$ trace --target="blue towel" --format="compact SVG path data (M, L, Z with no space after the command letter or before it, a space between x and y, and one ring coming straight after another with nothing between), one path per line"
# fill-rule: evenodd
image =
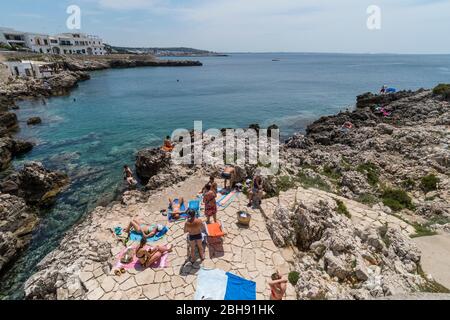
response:
M228 278L226 292L224 300L256 300L256 283L252 281L239 277L231 273L227 272L226 274Z
M200 208L200 200L193 200L189 201L189 203L188 208L197 211L195 212L199 212Z
M167 233L169 229L168 229L166 225L164 228L152 237L148 238L147 241L148 242L155 242L163 238L166 233ZM134 231L130 232L130 238L129 236L130 241L136 242L140 242L142 238L142 234Z

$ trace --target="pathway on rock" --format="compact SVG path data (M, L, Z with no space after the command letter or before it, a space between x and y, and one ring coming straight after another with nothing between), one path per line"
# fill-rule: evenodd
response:
M415 238L414 241L421 251L422 252L421 263L423 268L426 273L431 275L437 282L450 289L450 234L440 234L434 236Z
M335 199L341 200L346 206L351 216L353 223L362 227L370 227L377 228L382 226L387 223L391 227L399 230L406 235L409 236L415 233L415 228L400 219L379 210L375 210L361 203L313 188L307 189L300 187L296 189L292 189L286 192L282 192L279 197L269 199L264 201L262 205L263 212L269 216L273 213L276 207L280 204L291 210L295 203L303 202L306 203L314 203L320 200L329 203L332 207L336 205Z
M174 252L169 255L170 267L162 269L147 269L143 271L130 270L121 276L117 276L98 263L93 263L85 266L80 274L80 279L88 290L87 298L92 300L105 299L169 299L186 300L193 299L197 282L197 273L201 266L205 268L216 268L231 272L250 280L255 281L257 286L257 300L269 299L270 293L268 282L272 273L277 269L285 275L290 271L290 265L283 256L282 251L275 246L266 228L265 219L259 210L249 210L252 215L252 220L249 228L240 227L237 223L237 211L246 207L247 198L241 193L230 206L224 210L219 211L218 218L222 223L226 235L222 244L210 246L206 249L206 259L201 265L186 263L188 252L187 238L183 231L184 222L169 224L170 230L165 238L155 243L160 245L169 243L174 245ZM96 235L100 241L111 242L113 254L117 255L124 247L114 239L111 233L107 229L118 225L123 226L133 217L137 215L142 218L148 223L162 223L167 224L167 218L161 215L160 210L166 208L168 203L168 198L176 198L183 197L187 200L192 199L207 181L207 177L193 176L181 184L152 195L145 204L141 203L129 204L128 206L116 205L98 220L102 231ZM296 295L293 287L288 283L287 299L295 299Z

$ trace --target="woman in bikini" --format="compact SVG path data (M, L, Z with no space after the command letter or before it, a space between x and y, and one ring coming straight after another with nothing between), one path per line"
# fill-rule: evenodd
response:
M126 235L126 242L129 238L129 237L131 230L133 230L138 233L142 234L142 239L145 239L146 242L148 238L154 237L153 236L158 232L158 228L148 225L144 222L137 218L133 218L130 222L128 226L124 231Z
M177 220L180 218L181 210L181 209L184 205L184 198L182 198L176 203L171 199L169 199L169 208L172 212L172 219Z
M206 193L204 194L203 201L205 205L205 214L207 218L207 222L209 225L211 217L213 217L215 224L217 221L217 212L216 193L212 190L212 186L208 184L208 185L205 186L205 189Z
M136 253L136 257L138 258L139 262L142 266L146 268L150 267L154 264L159 261L166 252L170 252L174 249L172 245L164 246L157 246L153 248L147 249L146 251L145 246L147 242L143 238L141 241L140 246L137 248Z
M271 300L282 300L286 292L287 287L287 283L288 281L282 277L278 271L271 276L272 280L269 284L271 291Z

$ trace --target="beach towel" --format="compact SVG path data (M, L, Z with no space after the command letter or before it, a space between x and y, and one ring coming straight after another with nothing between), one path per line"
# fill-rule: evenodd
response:
M226 292L224 300L237 300L241 301L246 300L256 300L256 283L252 281L247 280L231 273L227 272L226 274L228 278Z
M208 270L202 268L198 273L197 280L197 287L196 292L194 298L196 300L223 300L225 296L228 278L225 271L219 270L218 269Z
M205 223L205 229L209 237L221 237L225 235L224 231L223 233L222 225L219 223L213 223L209 224Z
M167 226L164 226L164 228L152 237L147 238L147 243L150 242L154 242L158 241L164 237L169 230ZM142 238L142 233L141 233L133 231L130 232L129 241L136 242L140 242ZM154 226L153 224L152 228L156 228L155 224Z
M218 193L218 197L216 202L218 207L225 209L226 208L233 202L238 193L238 192L234 190L226 194Z
M211 270L203 269L203 268L198 272L197 285L197 289L194 298L196 300L256 300L256 283L245 279L231 273L216 269Z
M130 248L134 249L134 250L138 247L136 246L133 246L126 248L119 253L117 257L117 261L113 269L119 269L123 268L127 270L132 269L139 270L146 269L139 262L137 257L134 255L132 262L128 264L124 264L120 261L123 254ZM169 252L167 252L162 255L161 259L153 264L153 265L149 267L153 269L161 268L165 268L169 266L168 261ZM144 246L144 249L147 250L151 248L153 248L149 246Z

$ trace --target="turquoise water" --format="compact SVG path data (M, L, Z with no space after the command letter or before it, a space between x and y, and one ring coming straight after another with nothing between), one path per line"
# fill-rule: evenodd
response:
M212 57L198 58L204 63L204 67L122 69L93 72L91 80L82 83L67 97L50 98L44 106L41 101L22 102L17 113L22 126L19 136L36 141L37 145L32 152L14 163L18 167L25 161L34 160L42 161L47 167L66 171L72 178L71 188L61 195L57 206L42 214L42 223L33 236L32 243L23 256L1 279L0 292L12 298L21 298L23 282L33 273L36 264L57 245L63 233L95 206L112 200L122 189L121 171L124 163L133 164L136 151L142 148L157 145L176 128L192 128L194 120L202 120L205 128L246 127L253 122L265 125L278 124L284 136L305 128L306 124L322 115L332 114L353 105L357 94L369 91L376 91L384 84L401 89L415 89L434 86L440 82L448 82L450 78L450 55L417 56L413 55L347 55L325 54L275 54L233 54L228 57ZM43 125L27 128L25 121L31 116L41 116Z

